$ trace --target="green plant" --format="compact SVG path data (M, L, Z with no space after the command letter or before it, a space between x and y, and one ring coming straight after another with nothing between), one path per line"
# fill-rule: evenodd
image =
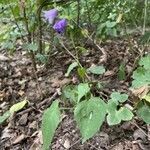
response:
M148 55L146 56L141 58L139 62L139 67L133 72L132 79L133 77L132 86L134 88L136 88L147 85L148 87L150 84L150 80L149 76L150 74L150 55Z
M128 95L124 94L120 94L119 92L113 92L111 96L111 100L109 100L106 104L102 99L98 97L94 97L92 93L91 92L90 84L88 83L81 83L78 85L70 85L64 88L63 91L63 99L69 100L73 105L74 115L74 117L80 130L81 135L82 137L82 141L83 143L87 140L95 135L99 130L101 126L104 122L105 121L105 117L107 117L107 121L109 125L114 125L118 124L122 121L126 121L131 120L134 115L133 114L131 110L125 106L123 106L123 103L128 100ZM50 113L46 114L48 115L44 115L44 119L43 126L48 125L48 121L50 125L49 127L53 124L52 119L50 123L47 117L49 117ZM52 139L53 135L49 134L44 138L48 138ZM45 128L42 128L42 131L46 133ZM52 132L53 133L56 128L54 128ZM48 109L52 109L53 103L52 106ZM49 140L49 144L50 146L50 142ZM57 103L58 105L58 102L54 102Z

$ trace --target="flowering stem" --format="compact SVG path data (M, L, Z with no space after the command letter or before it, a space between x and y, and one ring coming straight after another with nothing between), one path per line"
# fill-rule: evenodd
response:
M62 47L66 50L69 55L72 56L73 59L78 63L81 68L84 68L79 61L74 55L73 53L68 50L68 48L66 48L66 47L61 39L59 38L60 43ZM87 74L86 72L85 74L86 78L90 81L91 81L88 75Z

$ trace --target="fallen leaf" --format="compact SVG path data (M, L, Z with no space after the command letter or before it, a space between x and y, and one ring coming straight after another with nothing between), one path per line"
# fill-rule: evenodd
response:
M142 139L140 140L144 141L146 140L146 136L143 130L141 129L137 129L136 131L135 129L133 136L135 140L137 140Z
M21 96L22 96L26 93L25 92L21 90L17 93Z
M143 86L139 88L133 89L131 90L134 96L141 98L140 99L146 95L147 95L150 90L150 87L146 85L147 86Z
M19 121L18 121L20 125L26 125L28 118L28 113L23 114L20 118Z
M13 140L13 144L17 144L21 142L21 141L25 139L25 135L23 134L22 134L16 138L14 142Z
M66 139L63 146L67 149L71 148L70 147L70 143L69 139Z
M18 103L13 105L12 107L11 105L10 112L12 115L13 113L18 111L22 109L27 103L28 101L26 99Z
M0 55L0 62L4 61L3 62L10 60L9 58L1 54Z

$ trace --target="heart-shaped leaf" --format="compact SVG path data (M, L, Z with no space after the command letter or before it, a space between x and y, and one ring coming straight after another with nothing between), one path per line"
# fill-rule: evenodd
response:
M82 142L84 142L88 139L92 137L100 128L105 119L106 111L106 104L100 98L94 97L87 101L88 100L86 100L79 103L77 105L74 112L75 120L76 120L80 130L81 134L83 138Z

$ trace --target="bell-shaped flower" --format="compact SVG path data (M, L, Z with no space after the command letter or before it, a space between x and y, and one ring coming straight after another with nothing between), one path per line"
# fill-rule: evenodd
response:
M53 29L60 34L64 33L67 25L67 20L66 19L62 19L58 21L54 24Z
M56 9L52 9L48 11L43 11L44 15L43 15L46 20L51 24L53 24L55 19L56 18L58 14L58 10Z

